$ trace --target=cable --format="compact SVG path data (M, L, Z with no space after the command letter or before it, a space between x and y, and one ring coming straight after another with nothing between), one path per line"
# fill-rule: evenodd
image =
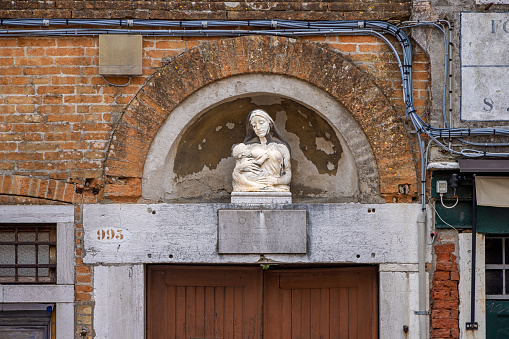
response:
M428 202L431 207L435 213L436 216L446 225L452 228L456 231L458 231L457 228L450 224L445 221L436 210L432 202L430 201Z
M459 199L456 195L456 203L455 201L454 205L450 206L446 206L443 201L443 193L440 193L440 197L441 205L445 208L450 209L455 208L458 203Z
M110 82L106 79L104 75L102 75L103 80L107 83L112 86L119 87L126 87L131 83L132 77L133 76L129 76L129 79L127 83L122 85L114 84Z
M412 28L420 26L431 26L439 29L442 33L444 37L444 46L445 44L444 53L445 53L444 58L444 82L442 100L442 113L444 121L444 125L447 129L450 127L447 119L446 112L447 83L449 64L449 58L450 60L449 54L450 50L449 46L449 40L447 36L443 26L438 24L440 22L425 22L405 21L400 24L409 24L406 26L397 26L403 29L406 28Z

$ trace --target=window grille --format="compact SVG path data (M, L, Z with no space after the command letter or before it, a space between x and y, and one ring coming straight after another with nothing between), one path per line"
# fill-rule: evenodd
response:
M45 283L56 283L56 224L4 224L0 223L0 283Z

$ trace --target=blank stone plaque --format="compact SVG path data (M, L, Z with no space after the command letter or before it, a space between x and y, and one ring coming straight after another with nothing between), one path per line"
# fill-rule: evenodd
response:
M307 237L307 222L305 210L218 210L218 225L219 253L225 254L228 253L257 254L272 253L289 254L306 253Z

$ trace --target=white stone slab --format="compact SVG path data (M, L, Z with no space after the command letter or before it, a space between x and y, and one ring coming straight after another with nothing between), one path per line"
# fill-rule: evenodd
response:
M57 339L73 338L75 333L74 324L74 303L58 303L56 306L56 329Z
M56 305L53 303L3 303L5 304L0 304L0 310L3 311L29 311L33 310L42 311L46 311L48 306L52 308Z
M32 205L28 206L12 205L2 205L0 208L0 219L2 223L49 223L70 222L74 222L74 206L70 205Z
M0 302L11 303L20 303L27 302L31 303L74 302L74 285L0 285L0 289L2 290L3 297Z
M306 233L306 210L268 210L261 209L257 210L218 210L218 233L219 241L218 243L219 253L253 253L257 254L278 253L306 253L307 234Z
M58 223L57 226L57 284L74 284L74 262L75 264L74 256L74 225L73 221L68 223Z
M493 4L509 4L509 0L475 0L475 3L478 4L483 4L487 5L492 3Z
M94 294L95 298L94 319L94 327L97 339L109 339L113 338L134 339L144 338L144 274L143 265L127 265L123 266L99 266L94 269Z
M395 267L384 267L387 265L380 265L380 299L379 303L380 307L380 338L403 339L419 339L419 317L429 317L425 315L415 315L413 312L419 310L419 290L418 273L400 272L391 272L387 270L397 268ZM403 326L409 326L408 335L403 332Z
M380 273L381 272L418 272L418 265L416 264L381 264L379 268Z
M429 164L428 163L427 169L430 170L460 170L459 163L454 161L455 162L433 162Z
M509 43L509 13L461 13L461 61L462 83L461 118L465 120L494 121L509 120L509 88L506 83L509 75L509 60L506 47Z
M218 254L217 210L231 208L231 204L160 204L146 205L138 204L120 205L110 204L108 205L85 205L83 210L84 226L84 243L86 254L84 261L89 264L158 263L255 263L261 258L258 254L236 254L222 255ZM306 254L270 254L265 257L271 260L289 263L391 263L414 264L418 263L417 250L417 218L421 211L421 206L416 204L293 204L291 209L308 211L308 245ZM122 243L98 239L97 230L109 227L126 230L131 234L130 239ZM429 246L427 256L429 259Z
M471 321L471 282L472 254L471 250L472 242L472 233L459 233L459 263L460 279L458 288L459 290L459 317L460 339L481 339L486 337L486 324L485 320L486 316L485 307L485 245L484 236L480 234L477 235L476 244L476 270L475 307L476 321L479 326L479 330L466 330L465 323Z
M231 204L236 204L288 204L292 203L292 197L290 192L231 192Z

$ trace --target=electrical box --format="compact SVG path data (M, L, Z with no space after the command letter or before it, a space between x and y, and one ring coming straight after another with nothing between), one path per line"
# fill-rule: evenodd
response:
M448 189L448 185L447 181L443 180L438 180L436 183L436 193L441 194L446 194Z
M142 35L127 35L105 34L99 36L99 74L104 75L116 76L123 75L142 75Z

